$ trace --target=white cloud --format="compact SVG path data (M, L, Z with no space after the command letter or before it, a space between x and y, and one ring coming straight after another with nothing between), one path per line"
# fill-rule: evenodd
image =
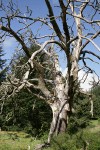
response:
M78 79L80 82L80 88L81 86L82 90L87 91L91 89L92 85L91 84L93 80L93 79L97 82L98 81L98 77L94 74L88 73L90 74L86 75L85 71L81 70L82 71L79 71L78 75ZM67 68L62 72L64 77L65 77L67 72Z
M66 69L62 71L63 76L65 77L67 72L67 67Z
M6 49L4 50L9 49L15 45L16 41L14 38L10 37L11 38L6 38L4 42L3 43L3 48Z
M86 71L81 70L81 72L80 70L78 76L80 83L80 88L81 86L82 90L87 91L91 89L92 85L91 84L93 81L94 79L97 83L98 79L98 77L94 74L93 73L89 73L88 75L84 72Z

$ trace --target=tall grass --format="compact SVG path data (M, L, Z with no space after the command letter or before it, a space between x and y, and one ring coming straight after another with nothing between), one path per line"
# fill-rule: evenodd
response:
M80 132L75 135L71 136L67 135L69 134L64 134L60 135L52 140L52 143L50 148L44 150L100 150L100 132L96 133L86 132Z
M83 130L81 130L76 134L70 135L66 133L67 134L62 134L57 137L54 137L51 143L51 147L47 149L44 150L100 150L100 121L96 120L95 121L91 121L90 126L89 126Z

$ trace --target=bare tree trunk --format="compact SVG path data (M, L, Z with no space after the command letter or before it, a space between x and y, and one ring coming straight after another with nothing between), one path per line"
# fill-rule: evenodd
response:
M59 103L57 102L53 104L52 104L51 108L52 108L53 117L52 120L49 134L48 139L48 143L50 143L51 137L54 135L58 135L60 133L65 133L66 129L67 129L68 119L68 112L67 114L69 105L65 102L61 103L63 102Z
M90 103L91 110L90 108L91 117L93 117L94 113L93 112L93 100L91 96L89 97Z

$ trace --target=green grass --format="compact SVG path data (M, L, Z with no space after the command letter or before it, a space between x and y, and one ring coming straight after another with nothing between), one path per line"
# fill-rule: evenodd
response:
M100 131L96 133L90 132L86 130L82 131L84 132L81 131L74 135L70 136L68 134L64 134L60 135L52 140L51 147L43 150L84 150L82 149L87 150L100 150Z
M87 150L100 150L100 121L96 120L93 120L87 128L79 132L78 133L71 136L67 134L58 136L58 137L53 138L51 145L51 147L43 149L46 150L79 150L83 148L84 142L84 141L88 143L89 144ZM34 150L37 144L43 143L47 138L47 134L43 134L45 135L41 138L41 140L36 139L30 136L30 135L23 132L14 132L0 131L0 150L28 150L28 147L30 147L30 150Z
M43 149L46 150L80 150L84 149L85 144L87 149L88 150L100 150L100 121L98 120L92 120L89 126L86 128L78 132L78 133L71 136L67 134L63 134L58 136L59 137L56 137L52 140L51 147L47 149Z
M88 130L93 133L95 133L100 132L100 120L91 120L90 124L87 128L87 130Z
M28 147L30 147L30 150L34 150L35 145L41 143L40 140L37 140L31 137L27 134L23 132L12 132L0 131L0 150L28 150Z
M91 125L95 126L100 125L100 124L99 120L91 120L90 125Z

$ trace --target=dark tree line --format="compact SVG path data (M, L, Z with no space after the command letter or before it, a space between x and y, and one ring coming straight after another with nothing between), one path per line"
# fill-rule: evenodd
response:
M6 68L6 60L3 58L4 54L2 47L1 45L0 48L0 84L1 86L1 82L5 79L6 70L5 66Z

